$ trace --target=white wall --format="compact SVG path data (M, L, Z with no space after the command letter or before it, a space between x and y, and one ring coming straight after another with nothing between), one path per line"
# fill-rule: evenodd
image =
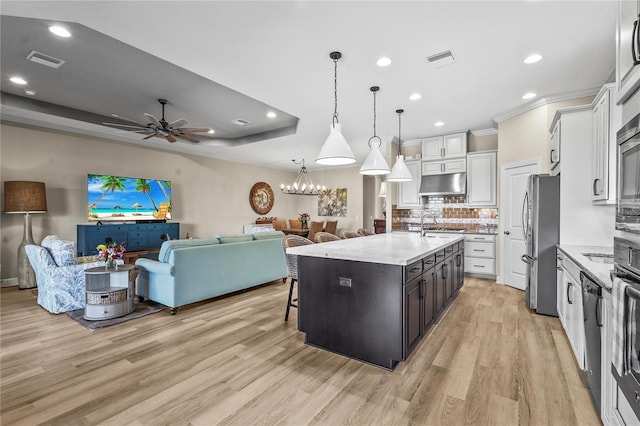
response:
M286 218L297 218L298 213L307 212L317 221L317 197L289 195L280 192L280 183L293 183L297 173L148 148L124 143L2 123L0 127L0 180L25 180L46 182L48 213L43 215L33 215L33 236L37 243L47 234L56 234L66 239L76 240L76 224L87 223L86 213L87 199L86 177L89 173L172 180L174 222L180 222L180 235L212 236L218 233L242 233L242 224L253 223L258 216L251 208L248 195L253 184L260 181L268 183L274 191L275 199L273 209L265 215ZM332 188L348 188L348 217L339 219L338 227L357 228L362 226L362 178L354 167L319 172L308 166L312 180ZM22 239L23 216L1 214L0 225L1 234L0 253L2 279L16 277L17 249Z

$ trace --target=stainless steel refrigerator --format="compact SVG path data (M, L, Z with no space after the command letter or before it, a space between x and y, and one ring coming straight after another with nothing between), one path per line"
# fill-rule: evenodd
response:
M559 241L560 207L560 176L550 176L546 174L529 175L527 189L523 202L523 237L525 241L526 253L520 258L527 264L525 300L529 308L534 309L540 314L558 316L557 308L556 277L556 245Z

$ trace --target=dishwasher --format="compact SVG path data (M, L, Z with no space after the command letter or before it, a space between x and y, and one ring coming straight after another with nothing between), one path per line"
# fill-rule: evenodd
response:
M583 272L579 272L582 285L583 297L583 308L585 339L585 356L586 360L585 365L584 375L587 382L591 398L599 416L601 413L601 332L603 326L602 317L602 287L588 277Z

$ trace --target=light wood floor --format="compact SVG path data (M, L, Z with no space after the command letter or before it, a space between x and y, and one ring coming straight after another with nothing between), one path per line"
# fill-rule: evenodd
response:
M62 314L53 316L38 306L30 290L1 289L0 421L1 425L70 424L145 425L167 424L190 425L236 424L417 425L598 425L599 421L578 374L571 350L558 319L532 314L524 305L522 292L491 281L467 278L457 301L437 327L393 373L303 344L303 334L297 331L295 309L288 324L283 322L288 285L278 282L231 297L181 308L175 317L164 311L92 333Z

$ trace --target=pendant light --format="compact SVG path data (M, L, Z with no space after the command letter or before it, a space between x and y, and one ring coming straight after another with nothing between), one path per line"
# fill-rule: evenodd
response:
M340 52L335 51L330 53L330 57L334 62L334 112L329 135L323 145L316 161L317 164L328 165L343 165L355 163L356 159L349 145L341 132L341 126L338 119L337 104L337 63L342 55Z
M373 94L373 125L374 135L369 139L368 143L370 150L361 167L359 173L365 175L384 175L390 173L390 169L385 159L380 150L382 143L382 139L376 135L376 95L380 88L377 86L372 86L370 89Z
M412 181L413 177L411 173L406 165L404 161L404 157L401 153L401 114L405 111L402 109L397 109L396 112L398 115L399 128L398 135L398 152L395 163L391 171L391 175L387 176L387 181L396 182L403 182Z
M296 164L302 164L300 171L293 185L287 185L281 184L280 188L283 193L298 195L318 195L319 190L326 190L325 185L321 188L313 184L305 166L304 157L301 161L291 160Z

